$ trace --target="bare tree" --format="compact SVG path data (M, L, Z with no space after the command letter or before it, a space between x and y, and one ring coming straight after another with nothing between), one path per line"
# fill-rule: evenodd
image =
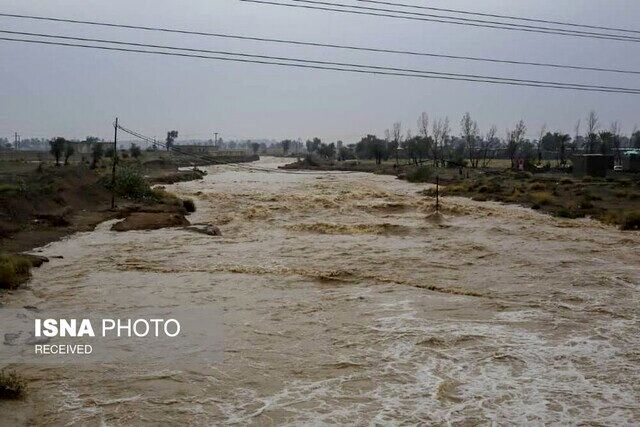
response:
M581 121L579 118L574 128L575 135L574 138L574 149L578 149L579 148L578 145L580 141L580 137Z
M598 116L596 112L592 110L589 114L587 118L587 131L588 145L587 149L589 154L594 153L596 148L598 135L599 125L599 120Z
M433 137L434 141L433 152L434 166L437 166L439 160L444 167L445 165L445 158L447 151L447 147L450 131L450 126L448 116L443 120L439 119L433 123Z
M466 144L471 165L472 168L477 168L479 161L479 153L477 147L477 143L479 132L477 122L473 121L469 113L468 112L463 115L461 122L461 134Z
M507 152L509 156L511 163L511 167L515 169L515 160L518 153L521 147L526 131L526 127L523 120L520 120L516 125L513 131L507 130Z
M541 128L538 136L537 149L538 164L542 163L542 142L547 132L547 126L545 122Z
M393 148L395 152L396 162L397 167L399 163L399 153L400 143L402 139L402 126L400 122L396 122L393 124L392 135L391 133Z
M433 122L433 140L432 155L434 166L437 166L438 163L439 147L442 143L443 137L443 120L439 119Z
M487 132L484 139L480 139L480 151L482 160L481 167L486 168L489 164L493 157L494 150L496 146L497 138L497 126L493 125Z
M620 148L621 150L621 127L618 121L613 121L610 126L610 131L612 135L612 142L614 150L614 156L616 164L621 164L622 162Z
M429 117L427 113L426 112L422 112L418 120L418 132L424 137L428 137L429 135Z
M419 151L420 153L425 155L428 158L430 152L435 151L433 147L433 139L430 138L429 131L429 124L430 122L428 114L423 111L418 119L418 132L422 138L422 142L423 146Z

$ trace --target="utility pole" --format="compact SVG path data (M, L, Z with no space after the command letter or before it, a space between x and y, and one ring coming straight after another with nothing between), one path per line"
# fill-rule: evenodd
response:
M214 135L214 146L218 147L217 146L218 132L215 132Z
M118 123L118 119L116 116L114 127L114 136L112 168L112 187L111 210L115 209L115 192L116 174L117 152L117 145Z
M19 136L17 132L15 132L14 135L14 142L15 150L18 151L19 149L20 136Z
M439 211L439 175L437 175L436 180L436 213L440 212Z

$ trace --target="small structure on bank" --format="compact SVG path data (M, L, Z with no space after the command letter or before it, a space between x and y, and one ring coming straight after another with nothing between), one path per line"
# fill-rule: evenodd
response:
M626 154L622 156L622 165L624 171L633 172L640 172L640 149L636 152L631 152Z
M582 154L580 155L574 155L572 159L573 167L573 175L577 177L589 176L598 177L606 177L607 171L614 169L614 155L592 154Z

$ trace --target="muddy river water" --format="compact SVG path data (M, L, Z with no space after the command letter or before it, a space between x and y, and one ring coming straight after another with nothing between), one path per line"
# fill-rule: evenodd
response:
M454 198L443 199L442 219L433 215L434 200L418 193L427 186L412 184L387 176L351 173L275 173L228 165L209 167L205 180L172 185L169 190L196 200L197 211L189 221L219 225L223 237L212 237L178 229L116 233L105 225L44 247L42 254L61 257L36 270L32 281L5 301L8 307L69 308L91 311L127 307L212 304L224 311L224 362L183 368L97 364L77 366L14 366L30 383L28 398L19 402L0 402L0 424L155 425L259 424L456 425L550 424L631 425L640 423L640 234L622 232L594 221L557 219L519 207ZM266 157L256 165L270 171L284 162Z

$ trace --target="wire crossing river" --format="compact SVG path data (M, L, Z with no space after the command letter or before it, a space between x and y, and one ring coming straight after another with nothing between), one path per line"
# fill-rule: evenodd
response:
M105 311L117 308L209 304L216 305L224 312L224 361L210 366L193 365L187 369L145 365L15 366L30 382L26 400L0 403L3 423L110 425L313 424L404 425L547 424L628 425L640 423L640 331L638 316L640 297L640 234L625 233L589 220L559 220L523 208L444 197L442 218L433 215L434 200L418 193L425 187L371 174L290 174L250 171L229 165L210 167L205 180L173 185L169 190L195 199L198 210L189 221L218 225L224 236L212 237L180 229L120 233L109 231L108 224L45 247L43 255L64 255L36 270L30 285L6 297L5 306ZM266 158L257 165L274 169L284 161Z

